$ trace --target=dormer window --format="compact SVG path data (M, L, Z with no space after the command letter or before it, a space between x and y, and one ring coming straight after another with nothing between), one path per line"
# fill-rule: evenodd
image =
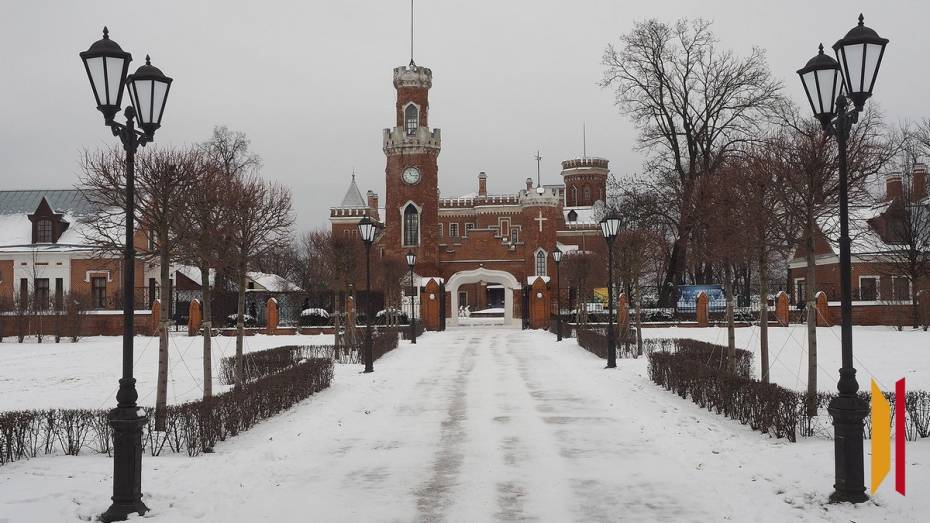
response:
M415 104L412 103L407 105L404 112L405 114L405 128L407 136L414 136L419 125L419 110Z
M54 240L53 235L53 225L51 219L40 219L36 225L36 243L53 243Z

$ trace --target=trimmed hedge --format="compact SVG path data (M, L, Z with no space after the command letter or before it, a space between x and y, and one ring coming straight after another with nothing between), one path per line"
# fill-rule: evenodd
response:
M583 348L601 358L606 360L608 351L607 346L607 327L599 328L583 328L579 326L575 330L577 343ZM632 329L630 329L629 339L625 340L618 334L615 341L618 357L624 356L623 345L625 342L635 344L636 340ZM566 324L563 324L563 338L572 327L566 328Z
M798 435L807 436L815 435L814 418L807 415L807 395L773 384L763 383L752 378L752 352L737 350L736 373L728 372L726 355L727 347L688 339L648 339L649 377L656 383L684 398L690 397L696 404L749 425L753 429L795 442ZM908 391L904 400L906 440L930 437L930 394L926 391ZM816 398L817 410L823 414L836 394L819 392ZM870 438L872 430L870 415L865 419L864 438ZM895 393L884 393L890 404L895 408ZM869 392L860 392L858 396L868 403L871 399ZM894 424L894 412L890 421Z
M305 359L316 357L331 357L333 349L332 345L289 345L243 354L244 379L250 381L285 370L298 364ZM230 385L235 384L235 356L228 356L221 359L220 377L223 383Z
M328 387L333 379L333 363L331 358L310 358L274 374L259 378L240 387L209 399L168 406L167 411L167 431L162 433L153 431L151 422L143 428L143 446L153 455L159 455L166 447L176 453L185 452L191 456L210 451L215 443L249 429L260 421L276 415L315 393ZM38 411L13 411L0 413L0 464L40 455L61 452L68 455L76 455L85 449L110 454L112 447L112 435L107 419L108 411L81 409L51 409ZM152 415L152 409L144 408L148 416Z

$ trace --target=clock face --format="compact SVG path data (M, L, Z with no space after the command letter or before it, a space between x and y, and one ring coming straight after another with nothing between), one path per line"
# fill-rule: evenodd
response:
M414 167L409 167L404 170L402 177L405 183L410 184L415 184L419 182L421 177L421 174L418 168Z

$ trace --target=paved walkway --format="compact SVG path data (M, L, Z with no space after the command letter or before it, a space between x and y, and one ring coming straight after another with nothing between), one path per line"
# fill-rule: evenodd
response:
M548 333L502 328L464 328L425 336L417 346L405 345L376 362L374 374L360 374L357 366L340 366L333 387L286 413L218 446L216 453L191 459L183 455L144 459L144 490L153 521L518 521L776 521L829 519L794 483L804 472L783 477L784 462L810 451L754 433L737 423L706 412L643 379L644 361L621 360L619 370L603 370L603 362L568 341L558 345ZM51 514L87 516L106 506L109 460L93 457L32 459L26 481L68 489L48 504ZM829 481L829 461L819 457L816 462L816 482ZM797 470L803 463L786 464Z

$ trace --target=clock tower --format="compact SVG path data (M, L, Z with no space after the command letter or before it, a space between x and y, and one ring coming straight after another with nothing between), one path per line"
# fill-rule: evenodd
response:
M438 156L441 148L440 129L429 129L428 122L429 109L428 94L432 81L432 74L429 68L418 66L411 60L410 65L394 68L393 83L396 90L396 126L383 130L383 150L386 156L386 195L384 220L386 224L384 236L380 242L386 256L402 258L407 251L417 253L417 269L420 274L437 272L438 251L437 246L438 204Z

